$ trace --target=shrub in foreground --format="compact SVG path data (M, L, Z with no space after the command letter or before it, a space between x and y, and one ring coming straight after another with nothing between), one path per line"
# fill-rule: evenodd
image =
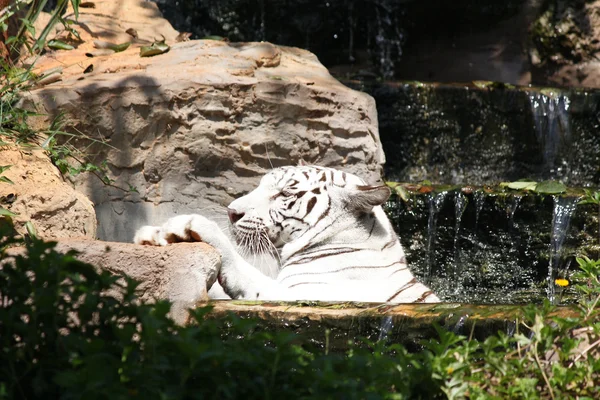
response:
M79 261L72 254L62 255L54 252L54 244L33 240L26 244L26 252L0 269L0 399L106 399L143 399L328 398L361 399L398 398L598 398L600 362L595 356L600 325L597 321L596 304L600 294L598 279L600 263L579 258L582 271L577 277L584 292L579 319L551 318L552 306L526 308L513 336L500 333L481 342L438 329L439 339L425 342L421 352L409 353L403 347L379 342L351 348L346 354L331 354L325 349L313 348L301 336L286 332L265 332L256 322L231 316L222 321L207 317L210 307L192 311L195 324L183 327L175 325L167 316L169 303L142 304L135 295L136 283L129 279L119 279ZM19 242L6 235L0 242L0 249ZM572 335L576 327L590 338L584 346L580 344L582 336Z

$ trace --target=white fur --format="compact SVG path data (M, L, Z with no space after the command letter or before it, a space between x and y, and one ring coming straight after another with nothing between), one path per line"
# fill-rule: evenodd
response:
M390 194L386 187L367 186L357 176L328 168L302 166L278 168L265 175L255 190L231 203L229 207L241 216L232 226L233 235L242 247L272 253L280 259L280 271L275 279L264 274L245 260L215 223L200 215L182 215L170 219L161 227L143 227L136 234L134 243L162 245L178 240L201 240L221 251L222 259L219 279L226 292L233 298L276 300L305 300L390 302L440 301L427 287L417 282L407 267L404 252L381 206Z

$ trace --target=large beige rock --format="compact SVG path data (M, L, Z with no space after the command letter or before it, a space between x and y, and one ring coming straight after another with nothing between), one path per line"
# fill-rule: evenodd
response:
M59 241L55 250L65 253L71 250L78 252L77 258L82 261L104 269L116 274L124 274L139 281L138 291L139 297L146 302L158 299L166 299L172 301L171 316L177 323L185 323L188 315L187 310L196 307L198 302L208 300L207 292L216 280L220 263L220 254L211 247L203 243L183 243L173 244L165 247L145 246L123 243L116 243L79 239L68 239Z
M40 238L61 238L73 236L86 236L94 239L96 232L96 217L92 203L86 196L74 189L69 183L65 182L57 169L42 150L26 149L20 149L15 146L1 146L0 151L0 166L12 166L1 175L11 180L13 184L0 182L0 207L17 214L13 219L17 231L22 234L26 232L25 223L31 222Z
M51 115L66 111L78 130L106 141L108 145L92 146L97 162L106 161L110 177L116 185L124 188L135 187L140 193L127 193L104 185L96 177L79 177L75 183L95 204L99 222L98 236L105 240L130 241L138 227L148 224L156 225L178 213L200 212L208 216L223 215L222 207L257 185L262 175L273 166L296 164L301 159L311 163L345 169L371 181L379 180L384 157L379 140L375 101L366 94L349 89L333 78L313 54L307 51L264 43L237 44L211 40L202 40L178 43L166 40L172 47L168 53L148 58L139 58L139 44L135 43L126 51L108 56L88 58L83 54L91 50L86 43L73 51L52 52L39 61L40 70L63 65L62 80L33 91L27 101ZM97 35L101 30L90 21L86 28ZM82 73L91 63L94 72Z

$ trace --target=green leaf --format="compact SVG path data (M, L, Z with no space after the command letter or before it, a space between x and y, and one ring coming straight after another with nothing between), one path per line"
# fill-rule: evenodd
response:
M33 50L41 50L46 42L46 38L51 31L54 26L59 20L64 13L67 5L67 1L59 1L56 6L52 13L49 21L44 28L41 33L33 47ZM34 22L37 18L37 17L41 11L41 6L38 10L34 7L29 11L35 9L34 16L29 18ZM43 2L45 5L46 1Z
M116 52L121 52L127 49L131 44L131 42L126 42L113 46L112 49Z
M545 194L558 194L566 192L566 186L562 183L555 181L545 181L539 183L534 190L538 193Z
M157 55L165 53L170 50L170 46L167 45L163 39L163 41L151 43L153 44L149 46L142 46L140 49L140 57L148 57Z
M71 50L75 48L73 46L63 42L62 41L53 39L53 40L48 41L47 46L50 48L60 50Z
M9 178L4 176L0 176L0 182L8 183L11 184L15 184ZM13 166L11 165L6 165L4 166L0 166L0 174L4 173L7 170Z
M407 202L409 198L409 194L408 192L403 186L399 185L393 189L396 194L405 202Z
M120 44L116 44L109 42L97 40L95 41L94 42L94 47L100 49L107 49L112 50L115 52L121 52L127 49L131 44L131 42L125 42Z
M30 237L35 238L37 238L37 232L34 226L31 221L27 221L25 224L25 227Z
M79 18L79 6L81 2L81 0L71 0L71 2L74 12L76 20L77 19Z
M0 208L0 216L9 217L13 217L19 215L17 214L12 212L1 207Z
M505 187L514 190L536 190L536 187L538 183L534 181L527 181L523 180L523 181L508 182L504 182L500 183L499 187Z

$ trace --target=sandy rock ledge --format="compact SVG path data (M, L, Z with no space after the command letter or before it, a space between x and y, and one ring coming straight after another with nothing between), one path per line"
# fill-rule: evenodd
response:
M83 194L75 190L69 183L65 182L57 169L42 150L29 149L20 149L16 146L9 145L0 147L0 166L11 166L1 175L11 180L13 184L0 182L0 207L17 214L13 219L16 229L21 234L25 233L24 224L30 221L36 230L39 237L44 239L61 238L79 236L95 238L97 223L94 208L90 200Z
M189 308L195 308L199 302L208 300L207 292L216 280L221 261L219 253L211 247L203 243L179 243L163 247L153 246L145 246L123 243L97 241L84 239L66 239L58 241L56 250L62 253L73 250L79 253L77 259L116 274L124 274L140 282L138 289L140 298L145 301L153 301L157 299L167 299L173 303L170 315L177 323L182 324L187 322Z

